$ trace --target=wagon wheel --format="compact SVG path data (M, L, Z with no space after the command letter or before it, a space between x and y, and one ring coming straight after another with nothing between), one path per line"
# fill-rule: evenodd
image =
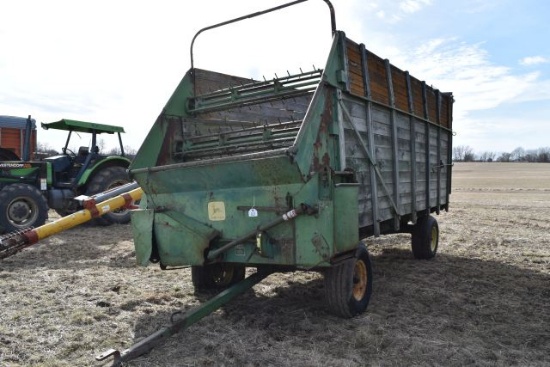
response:
M192 266L192 282L196 290L217 289L226 288L244 279L245 277L245 267L242 265L223 263L217 263L205 266Z
M435 256L438 248L439 236L439 230L437 220L429 215L419 219L413 228L411 241L413 254L416 259L430 259Z
M358 247L353 258L346 260L327 269L325 273L325 289L326 297L330 310L337 315L346 318L350 318L365 311L368 305L372 291L372 267L367 249L362 242Z

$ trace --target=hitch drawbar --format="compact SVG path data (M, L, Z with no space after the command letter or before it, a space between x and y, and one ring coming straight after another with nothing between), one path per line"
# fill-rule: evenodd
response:
M121 352L115 349L111 349L97 356L96 361L102 361L112 356L114 360L111 367L117 367L148 352L164 340L197 322L215 311L238 295L243 293L272 273L264 270L255 273L225 290L203 304L188 311L180 318L177 317L181 312L174 313L171 318L172 325L166 327L158 331L127 349Z

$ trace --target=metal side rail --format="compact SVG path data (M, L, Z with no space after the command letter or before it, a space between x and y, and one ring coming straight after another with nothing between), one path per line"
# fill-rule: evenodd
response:
M190 113L198 113L209 112L251 105L261 103L306 95L312 93L320 82L323 70L319 69L313 71L267 80L262 82L258 81L253 83L240 86L235 86L210 93L201 95L191 98L188 107Z
M251 288L272 273L265 271L258 271L238 283L223 291L203 304L192 309L184 313L178 312L174 313L171 318L171 325L159 330L153 334L121 352L114 349L110 349L96 357L96 361L102 361L107 359L112 356L114 360L111 367L117 367L146 353L164 341L164 340L190 326L212 313L231 300ZM179 314L182 314L181 318L175 320Z

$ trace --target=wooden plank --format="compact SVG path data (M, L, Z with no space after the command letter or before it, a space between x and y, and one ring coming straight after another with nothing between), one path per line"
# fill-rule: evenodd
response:
M406 83L406 78L405 73L393 65L391 68L391 76L393 85L393 89L395 98L395 107L403 111L408 111L408 99Z
M347 46L348 68L350 83L350 87L351 93L360 96L365 96L365 88L363 79L364 79L362 70L361 55L359 45L347 39Z
M369 65L371 61L369 54L362 43L360 46L361 62L361 66L363 77L363 82L365 89L364 94L368 99L372 99L371 77L371 73L369 69ZM373 103L369 101L365 105L366 111L366 120L368 140L367 141L370 151L371 159L375 161L376 159L376 153L374 147L373 122ZM372 200L372 206L371 217L373 228L373 232L375 236L380 236L380 220L378 204L378 200ZM378 194L378 179L376 175L376 169L372 163L369 166L370 187L371 195L374 199Z
M370 82L370 86L373 100L384 104L388 103L389 96L388 92L386 72L384 64L384 60L371 52L367 51L367 56L369 60L368 67L369 78Z
M389 121L391 126L391 135L392 164L393 172L392 176L393 196L393 200L397 208L397 209L394 215L393 229L397 231L400 227L400 222L399 217L401 214L401 207L399 191L398 149L397 126L397 116L396 118L397 111L395 110L396 104L396 100L392 77L392 67L389 60L385 59L385 64L389 99L388 103L391 109L390 112L390 117Z
M437 103L436 94L434 90L428 87L426 89L427 98L428 114L428 118L430 122L436 123L438 122L437 111Z

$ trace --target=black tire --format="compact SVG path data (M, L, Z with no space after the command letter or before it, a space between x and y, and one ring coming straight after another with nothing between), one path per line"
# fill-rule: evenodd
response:
M330 311L339 316L346 318L350 318L366 311L372 292L372 267L369 255L365 245L362 242L358 247L353 258L344 261L338 264L333 265L325 271L324 277L326 298Z
M130 182L130 180L125 168L120 166L112 166L103 169L94 175L87 185L86 195L91 196L98 193L103 192ZM121 224L126 224L130 222L131 218L130 210L124 209L120 209L105 214L102 216L94 219L93 223L99 225L106 226L114 223Z
M0 190L0 226L5 231L10 232L43 225L48 217L48 209L47 202L43 195L36 187L26 184L17 183L9 185Z
M433 216L429 215L419 219L413 228L411 242L413 255L417 259L431 259L436 255L438 247L439 237L439 229L437 221Z
M192 266L191 268L192 282L195 290L224 289L244 279L245 277L245 266L225 263L218 263L205 266Z

